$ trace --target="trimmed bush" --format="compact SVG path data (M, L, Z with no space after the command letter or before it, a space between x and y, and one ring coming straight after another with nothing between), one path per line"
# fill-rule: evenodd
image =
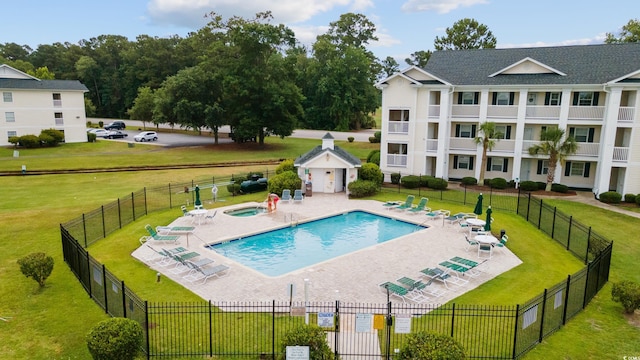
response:
M567 193L569 189L568 190L568 186L562 184L558 184L554 183L551 187L551 191L561 193Z
M400 183L401 175L400 173L394 173L390 174L391 183L394 184L398 184Z
M349 143L350 143L354 142L355 138L351 136L350 135L347 139Z
M104 123L101 119L98 123L99 128L103 128L104 124Z
M546 188L546 183L544 182L536 182L536 183L538 186L538 190L545 190Z
M288 160L283 160L277 167L275 170L275 175L280 174L286 171L291 171L295 173L296 171L294 164L294 160L292 159L286 159Z
M419 176L420 182L420 186L423 187L428 187L429 181L430 181L435 178L435 177L428 175L421 175L423 176Z
M373 182L377 184L382 184L384 178L384 174L380 170L379 166L373 163L364 163L361 167L358 173L359 179L364 180L368 180Z
M18 146L20 141L20 137L16 136L13 136L9 137L8 141L16 147Z
M443 190L447 189L448 185L447 181L441 178L434 178L436 177L429 179L428 187L435 190Z
M40 136L39 136L42 143L47 146L55 146L64 141L64 134L62 131L54 129L45 129L41 131Z
M87 346L91 355L94 360L130 360L135 359L138 354L143 343L143 330L139 323L130 319L117 317L102 321L95 326L87 336Z
M483 182L483 185L486 186L491 186L491 183L492 179L489 179L485 178Z
M521 181L519 185L520 189L521 189L524 191L537 191L538 189L538 185L536 182L532 181Z
M34 135L24 135L19 137L19 145L26 148L35 148L40 147L41 143L40 142L40 138Z
M87 133L87 141L90 142L96 142L97 136L95 133Z
M350 197L354 198L358 198L375 195L378 190L379 184L375 182L370 180L366 180L358 179L348 184L349 193Z
M254 178L263 178L264 176L265 175L261 172L249 172L248 174L247 172L246 180L251 180Z
M381 131L376 131L373 137L369 137L370 144L371 143L380 143L381 141Z
M640 205L640 196L636 196L636 202L635 200L636 204Z
M409 189L418 188L420 184L420 180L418 176L412 175L409 175L402 177L400 181L402 186Z
M35 252L17 260L17 262L20 267L21 272L28 278L32 278L39 284L40 288L45 286L45 281L50 275L54 266L54 259L42 252Z
M492 179L490 184L492 188L499 189L505 189L508 187L508 183L506 179L502 178L496 178Z
M366 159L366 162L369 163L373 163L377 165L378 167L380 164L380 150L372 150L368 155Z
M280 355L279 359L285 360L287 346L309 346L309 360L331 360L335 359L334 355L327 343L325 333L323 329L316 325L307 325L301 324L285 333L280 344Z
M636 203L637 195L633 194L625 194L624 197L624 202L629 203Z
M240 194L241 184L239 183L234 183L227 185L227 191L231 194L235 196Z
M474 177L463 177L461 180L461 184L466 185L476 185L477 183L477 179Z
M614 204L618 204L621 202L622 196L622 195L618 193L613 191L608 191L610 192L605 192L600 194L599 196L599 200L604 203Z
M281 173L273 176L269 179L268 186L268 193L282 194L283 189L289 189L292 193L297 189L301 189L302 185L302 179L298 176L296 172L292 171L285 171Z
M625 280L620 282L613 283L612 290L612 298L615 302L619 302L623 305L625 313L632 314L636 309L640 309L640 285L632 281Z
M431 359L436 360L461 360L466 358L463 346L450 336L421 331L407 335L405 343L398 354L397 359L404 360L427 360Z

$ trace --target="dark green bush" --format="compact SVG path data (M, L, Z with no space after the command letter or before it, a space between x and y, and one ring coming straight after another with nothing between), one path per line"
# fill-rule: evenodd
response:
M138 354L143 343L143 329L139 323L131 319L115 317L102 321L95 326L87 336L87 345L91 355L94 360L130 360L135 359Z
M640 205L640 196L636 196L636 202L635 200L636 204Z
M20 141L20 137L16 136L13 136L9 137L8 141L16 147L18 146Z
M402 186L409 189L418 188L420 184L420 180L418 176L412 175L406 175L408 176L401 177L400 181Z
M599 196L599 200L604 203L616 204L620 203L622 199L622 195L618 193L613 191L608 191L610 192L605 192L600 194Z
M351 136L350 135L347 139L349 143L350 143L354 142L355 138Z
M466 357L463 346L451 337L446 335L443 335L422 331L408 335L404 344L398 354L397 359L402 360L462 360Z
M433 179L435 179L435 177L428 175L421 175L423 176L419 176L420 182L420 186L423 187L427 187L429 186L429 182Z
M551 191L556 192L563 193L567 193L569 189L568 190L568 186L561 184L554 183L551 187Z
M520 189L521 189L524 191L537 191L538 189L538 185L536 182L532 181L521 181L519 185Z
M379 185L375 182L370 180L366 180L358 179L348 184L349 193L350 197L354 198L358 198L375 195L378 190Z
M483 182L483 185L486 186L491 186L491 183L492 179L489 179L485 178Z
M536 183L538 186L538 190L545 190L546 188L546 182L536 182Z
M325 333L323 329L316 325L307 325L301 324L285 333L280 344L280 359L284 360L285 358L287 346L309 346L309 360L331 360L335 359L334 355L327 343Z
M43 129L40 134L40 139L42 143L46 146L55 146L64 141L64 134L62 131L54 129Z
M246 180L251 180L254 178L263 178L264 176L265 175L261 172L248 172L246 176Z
M624 201L627 203L636 203L636 201L637 195L633 194L625 194L624 197Z
M32 135L22 135L24 136L20 136L19 141L20 146L27 148L36 148L41 146L40 140L38 136Z
M398 184L400 183L401 175L400 173L394 173L390 174L391 183L394 184Z
M499 189L505 189L508 187L508 183L506 179L502 178L496 178L492 179L490 184L492 188Z
M27 278L31 277L42 287L44 287L46 279L50 276L54 266L54 259L42 252L35 252L27 255L17 260L21 271Z
M381 141L381 133L380 131L376 131L373 137L369 137L370 144L371 143L380 143Z
M428 187L435 190L443 190L447 189L448 185L447 181L441 178L435 178L435 177L429 180Z
M298 176L296 172L292 171L285 171L281 173L273 176L269 179L268 186L268 193L282 194L283 189L289 189L293 193L297 189L301 189L302 185L302 179Z
M238 195L240 194L241 184L239 183L234 183L227 185L227 191L232 195Z
M378 167L380 164L380 150L372 150L368 155L366 161L368 163L373 163L377 165Z
M377 184L382 184L384 176L377 164L371 163L364 163L361 167L358 173L359 179L364 180L368 180L373 182Z
M613 282L612 291L612 298L615 302L619 302L624 306L624 311L629 314L633 314L636 309L640 309L640 284L630 281L626 280L614 283Z
M96 142L97 137L95 133L88 133L87 136L87 141L90 142Z
M296 172L293 159L286 159L288 160L283 160L276 168L275 170L275 174L280 174L286 171L289 171Z
M98 122L99 128L103 128L104 124L105 123L101 120Z
M477 179L474 177L464 177L461 179L461 183L464 185L476 185L477 183Z

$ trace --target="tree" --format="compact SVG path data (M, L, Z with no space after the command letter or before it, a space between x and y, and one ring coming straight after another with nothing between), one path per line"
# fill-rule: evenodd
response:
M554 181L555 176L555 172L558 162L562 163L566 157L576 153L578 145L574 138L570 136L565 137L565 130L553 127L541 132L541 143L532 146L528 148L529 155L536 155L541 154L549 156L549 164L545 191L551 191L551 187Z
M494 122L487 122L482 123L479 127L478 132L483 134L482 135L474 138L474 142L477 144L482 144L482 148L483 147L481 164L479 164L480 168L480 175L478 181L479 185L484 183L485 170L485 166L483 165L487 163L487 152L492 150L496 144L496 139L502 138L503 134L496 130L496 126Z
M17 261L20 267L21 272L27 277L33 278L41 287L45 287L45 280L48 278L52 271L54 266L54 261L52 257L40 252L32 253L22 258Z
M393 57L389 56L388 56L380 63L383 73L383 77L388 77L399 71L399 64Z
M143 343L143 329L139 323L131 319L115 317L102 321L95 326L87 336L87 346L91 355L94 360L131 360L135 359Z
M431 51L424 51L420 50L415 52L410 55L410 57L405 59L405 62L409 65L416 66L422 68L424 68L429 60L432 53Z
M609 44L624 43L640 42L640 20L636 19L631 19L627 24L623 26L617 38L613 33L607 33L606 36L605 43Z
M316 325L308 325L302 324L293 328L284 334L281 341L280 348L282 354L286 354L286 350L287 346L309 346L309 360L332 360L335 358L333 353L327 342L325 333L323 329ZM280 359L284 359L283 355Z
M435 49L439 51L444 50L464 50L471 49L496 48L496 39L486 25L480 24L474 19L464 18L454 23L452 27L446 29L446 36L442 37L436 37L434 44Z
M28 61L29 54L33 51L28 45L19 45L15 43L6 43L4 44L0 44L0 56L10 61L15 61L19 60Z
M135 119L143 121L143 127L147 128L145 124L148 121L152 121L153 117L154 101L155 97L152 89L148 87L142 87L138 89L138 95L134 101L133 106L127 111L131 119Z

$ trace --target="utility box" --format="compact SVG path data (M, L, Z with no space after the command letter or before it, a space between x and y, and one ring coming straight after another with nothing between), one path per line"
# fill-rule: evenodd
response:
M307 181L305 191L305 196L307 197L311 197L312 195L312 183Z

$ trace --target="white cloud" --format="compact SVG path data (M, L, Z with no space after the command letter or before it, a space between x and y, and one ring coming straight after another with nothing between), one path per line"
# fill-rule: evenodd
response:
M496 47L499 48L517 48L540 47L570 46L579 45L584 45L603 44L607 34L602 33L592 38L588 38L567 40L556 42L544 42L540 41L531 43L511 44L502 44L498 43Z
M434 11L441 14L445 14L462 7L468 7L480 4L487 4L488 0L409 0L403 4L401 8L403 12L411 12Z

